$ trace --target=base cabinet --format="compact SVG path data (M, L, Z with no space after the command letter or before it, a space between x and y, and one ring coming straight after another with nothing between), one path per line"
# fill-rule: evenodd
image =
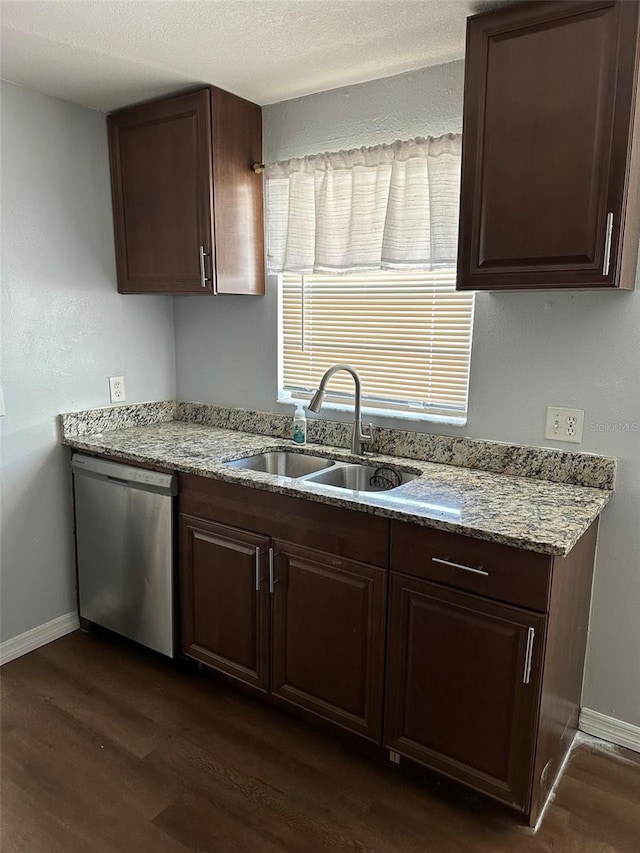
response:
M330 723L357 736L384 757L393 752L508 804L535 825L557 778L578 726L597 528L594 522L566 557L556 557L362 513L185 474L181 478L181 573L183 653L265 695L272 704Z
M524 810L529 793L537 707L541 649L544 641L544 617L474 596L447 590L428 582L394 573L391 577L385 732L385 746Z
M255 533L183 514L181 520L182 651L185 655L264 693L269 692L277 704L298 708L377 743L381 740L385 644L386 570Z
M272 694L281 701L304 709L378 742L381 736L385 631L386 570L274 540L274 589L272 619Z

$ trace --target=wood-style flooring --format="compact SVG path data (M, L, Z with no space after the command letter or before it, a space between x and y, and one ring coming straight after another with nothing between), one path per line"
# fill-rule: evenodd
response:
M290 718L209 677L173 665L124 642L103 635L74 633L6 665L2 669L2 750L1 853L186 853L277 853L339 853L534 853L638 853L640 849L640 755L584 738L573 754L540 830L535 834L507 811L463 789L427 775L421 781L367 759L327 733Z

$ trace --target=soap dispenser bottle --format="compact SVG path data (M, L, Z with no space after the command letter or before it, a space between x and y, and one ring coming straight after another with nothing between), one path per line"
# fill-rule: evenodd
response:
M298 403L296 409L293 421L293 441L298 444L305 444L306 440L307 424L305 412L302 403Z

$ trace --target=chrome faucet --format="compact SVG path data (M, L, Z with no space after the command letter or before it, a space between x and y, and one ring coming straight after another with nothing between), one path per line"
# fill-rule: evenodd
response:
M325 394L327 382L333 374L340 370L344 370L351 374L355 383L355 415L351 446L351 451L357 455L363 454L363 446L371 444L373 440L372 431L363 432L361 417L361 383L357 372L352 366L345 364L337 364L326 371L322 378L318 389L314 394L308 406L308 410L315 413L320 411Z

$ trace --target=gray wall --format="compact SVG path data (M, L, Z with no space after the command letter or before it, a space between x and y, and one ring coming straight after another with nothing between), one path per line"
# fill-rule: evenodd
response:
M435 135L462 129L463 62L456 62L365 83L263 107L264 155L267 162L319 152L376 144L428 134ZM277 405L277 280L269 276L265 298L226 297L210 301L199 297L179 297L175 302L177 377L179 395L182 399L208 401L258 408L267 411L293 411L293 406ZM399 422L377 419L377 423L393 425Z
M544 421L547 404L585 409L585 433L582 446L555 445L618 456L620 465L617 493L602 518L596 574L584 706L634 724L640 724L640 432L633 432L633 424L640 425L640 293L549 293L477 295L468 425L463 428L424 426L427 431L544 445ZM269 106L264 110L265 154L267 162L321 151L375 144L415 136L461 130L463 67L462 61ZM192 298L176 299L176 341L178 393L181 398L231 404L277 411L284 409L276 404L276 284L271 279L265 299L227 297L208 301Z
M0 422L2 433L2 524L1 577L2 591L1 640L5 640L75 609L68 451L58 443L56 416L60 412L108 404L108 375L125 375L127 402L172 398L175 394L173 304L170 296L118 296L116 285L105 116L10 84L2 83L2 234L3 256L2 316L2 376L7 414Z

